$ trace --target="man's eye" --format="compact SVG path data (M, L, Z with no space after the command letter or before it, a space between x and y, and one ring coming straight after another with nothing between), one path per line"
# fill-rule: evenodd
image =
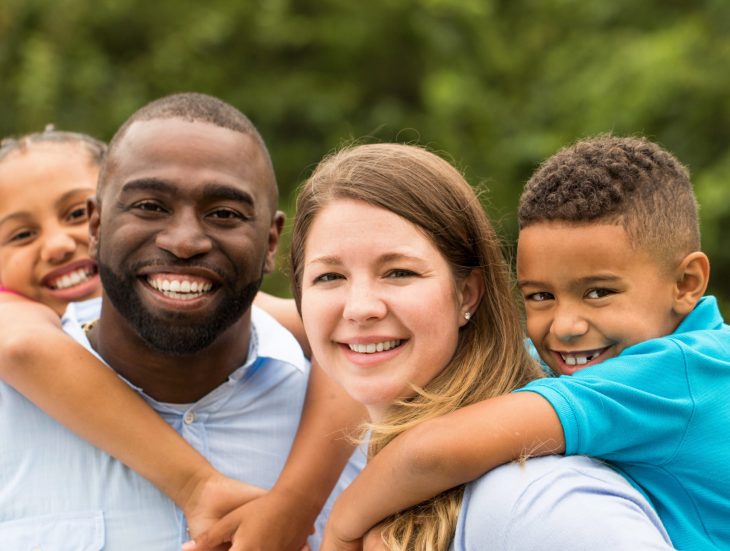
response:
M552 300L554 298L552 294L547 292L538 292L534 293L526 294L525 299L529 301L539 302L543 302L548 300Z
M240 213L231 209L218 209L211 212L209 216L217 219L228 220L238 219L242 219L245 217Z
M596 289L591 289L585 294L586 298L591 299L599 299L616 293L612 289L599 288Z
M135 203L132 208L140 210L146 212L165 212L162 206L152 201L140 201L142 202Z

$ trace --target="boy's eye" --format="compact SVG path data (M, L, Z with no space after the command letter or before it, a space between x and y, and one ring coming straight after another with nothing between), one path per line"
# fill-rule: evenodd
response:
M600 299L615 293L615 292L609 289L601 288L591 289L585 294L586 298L591 299Z
M534 293L530 293L525 296L525 300L529 301L540 302L551 300L554 298L552 294L547 292L538 292Z
M22 229L12 234L8 240L8 242L19 242L27 240L31 238L35 235L34 231L30 229Z

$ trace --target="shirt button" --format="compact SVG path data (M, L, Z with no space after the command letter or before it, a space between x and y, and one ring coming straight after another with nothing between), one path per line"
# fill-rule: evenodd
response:
M192 424L195 420L195 413L191 411L187 411L189 412L186 412L183 418L184 424L188 425Z

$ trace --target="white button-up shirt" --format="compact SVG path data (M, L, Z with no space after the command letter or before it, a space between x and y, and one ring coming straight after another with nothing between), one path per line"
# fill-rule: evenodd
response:
M0 382L0 547L17 551L33 548L75 551L94 550L117 551L178 551L182 542L187 541L185 518L172 502L145 479L57 423L8 386ZM194 447L224 474L264 488L272 487L284 464L297 429L306 390L310 366L293 336L267 314L253 307L252 332L247 362L231 374L226 382L194 404L166 404L158 402L136 389L149 404ZM96 300L71 306L64 317L64 329L88 349L92 351L81 324L98 316L100 302ZM335 493L355 476L365 459L357 454L346 469ZM317 549L325 512L318 522L318 534L309 540Z

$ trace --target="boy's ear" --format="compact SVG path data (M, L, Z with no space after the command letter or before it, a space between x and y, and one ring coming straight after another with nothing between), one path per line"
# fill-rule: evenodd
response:
M483 280L481 269L475 268L469 274L469 275L460 282L458 288L459 299L461 304L461 315L459 321L459 327L463 327L468 322L470 317L474 314L480 302L484 292L484 278ZM464 315L468 313L468 318Z
M100 209L96 196L91 196L87 201L86 205L88 217L89 235L89 254L92 259L97 260L98 248L98 240L100 224L100 219L99 215Z
M708 284L710 271L710 266L708 257L703 253L699 251L695 251L684 257L677 269L674 303L674 309L676 313L683 316L689 314L705 293Z

